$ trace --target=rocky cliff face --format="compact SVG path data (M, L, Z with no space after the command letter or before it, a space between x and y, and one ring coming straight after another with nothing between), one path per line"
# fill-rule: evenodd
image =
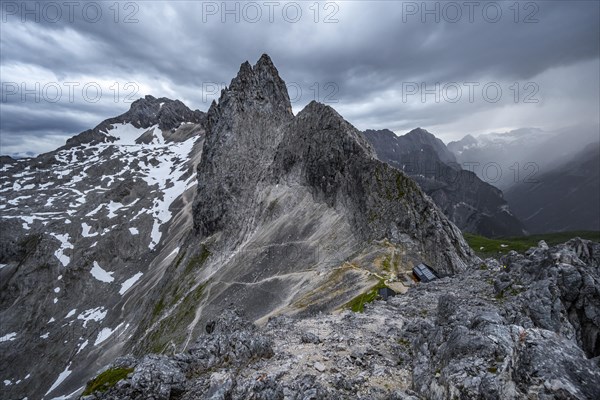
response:
M299 319L280 317L270 319L265 327L258 328L247 322L236 312L228 311L210 323L189 350L170 357L151 355L140 358L125 357L116 361L108 371L124 370L123 379L105 392L92 395L93 399L133 399L156 398L200 399L421 399L477 398L490 399L592 399L600 397L600 369L597 359L599 352L600 304L597 291L600 260L600 244L576 239L551 249L543 242L523 255L512 253L499 261L491 259L461 274L411 288L406 294L367 305L363 314L348 311Z
M73 393L97 369L98 364L112 360L144 312L134 305L162 273L164 266L177 255L177 239L193 225L190 216L191 202L196 187L195 166L199 159L204 133L204 114L191 111L180 102L148 96L133 103L131 110L73 138L62 148L35 158L2 164L0 179L0 218L2 226L0 240L0 398L50 398Z
M421 244L423 253L431 255L431 262L440 268L440 272L454 273L464 269L464 260L470 260L470 251L461 239L460 233L440 212L411 179L401 172L388 166L376 159L375 153L362 134L330 107L312 101L296 118L290 126L275 158L274 168L280 181L293 179L309 187L318 200L326 202L331 207L345 210L354 231L360 241L379 240L387 238L393 242L402 242L402 234ZM435 248L444 250L436 253Z
M418 128L402 136L397 136L389 130L374 131L370 130L365 131L365 136L374 147L380 159L405 172L418 183L422 190L426 192L443 211L447 217L462 230L490 237L499 236L518 236L524 233L524 226L511 212L500 190L478 178L473 172L463 170L457 162L454 156L439 139L424 129Z
M237 233L239 229L249 229L255 216L256 200L277 147L283 135L283 127L293 119L290 102L285 84L270 60L267 56L263 56L253 68L248 62L243 63L238 74L222 93L218 103L212 103L208 113L208 127L206 144L201 162L198 167L199 194L196 198L194 209L196 228L201 235L208 236L218 231L224 230L228 233Z

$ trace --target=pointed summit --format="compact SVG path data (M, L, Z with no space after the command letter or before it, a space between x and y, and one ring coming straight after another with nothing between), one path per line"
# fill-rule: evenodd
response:
M263 55L254 67L245 61L229 87L222 91L219 101L211 106L208 113L208 122L201 161L198 165L199 177L210 176L210 179L200 179L198 189L202 196L198 196L195 205L195 225L198 232L207 236L221 229L243 229L246 219L252 220L257 209L251 209L244 213L240 212L239 198L250 199L266 172L265 165L270 164L283 135L283 128L294 119L286 86L268 55Z
M276 69L269 55L265 53L263 53L258 61L256 65L259 66L263 66Z
M343 147L356 147L357 151L374 157L371 147L360 132L340 115L335 109L327 105L313 100L301 111L298 114L296 119L300 132L307 132L308 136L308 140L317 140L324 139L325 143L316 144L317 146L332 145L336 142ZM314 137L313 132L325 132L329 133L325 137L318 139ZM339 143L346 143L345 145Z
M248 61L241 64L240 69L237 75L231 82L229 88L223 91L219 101L219 105L226 104L240 110L246 110L250 107L256 110L292 115L291 103L289 97L286 85L280 76L270 57L266 54L263 54L256 64L252 67Z
M263 54L256 64L253 69L255 73L261 76L266 77L276 77L285 87L285 82L279 77L279 73L272 60L267 54ZM285 91L287 92L287 87Z
M336 119L343 120L343 118L336 110L329 106L325 104L313 100L302 109L298 115L299 119L307 115L315 115L326 116L330 118L334 118Z
M253 72L251 64L247 61L241 64L241 65L237 75L237 78L241 80L241 77L250 76L251 76Z

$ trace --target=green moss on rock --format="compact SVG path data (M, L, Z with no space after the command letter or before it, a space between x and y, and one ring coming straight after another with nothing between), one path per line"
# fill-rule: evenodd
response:
M184 271L184 275L188 274L193 270L201 267L211 254L206 246L202 246L202 249L199 254L192 257L188 262Z
M397 172L396 177L396 182L397 194L397 198L400 199L403 197L404 197L405 193L403 186L403 178L401 174Z
M131 368L112 368L103 372L93 379L88 382L86 387L82 395L85 396L89 395L95 392L103 392L109 389L114 386L118 382L126 378L134 370Z
M162 319L143 341L140 347L148 352L160 354L165 353L169 350L182 344L185 338L187 327L194 319L198 305L203 296L205 285L199 285L198 287L189 292L177 307L173 310L171 314Z
M350 309L354 312L364 312L364 305L373 301L378 297L379 288L380 289L387 287L383 281L381 281L367 292L360 295L351 300L343 306L345 308Z

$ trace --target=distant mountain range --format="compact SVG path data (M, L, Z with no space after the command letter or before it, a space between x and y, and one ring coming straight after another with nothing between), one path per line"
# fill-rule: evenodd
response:
M573 158L585 145L600 140L600 129L597 124L590 126L578 126L551 131L546 131L535 128L523 128L507 132L483 134L476 137L469 135L458 141L448 143L447 147L455 156L457 161L466 169L472 170L482 180L504 190L516 184L532 181L536 178Z
M33 152L29 151L25 152L12 153L5 156L10 156L11 158L16 159L29 158L37 156L37 154ZM1 156L0 157L4 157L5 155Z
M483 181L473 172L463 170L457 162L453 153L449 151L442 141L424 129L417 128L402 136L398 136L388 130L368 130L363 133L374 148L379 158L411 176L457 226L465 231L490 237L499 236L516 236L524 234L523 225L511 212L499 189Z
M506 192L506 197L510 204L513 211L524 223L528 231L535 233L580 230L593 230L600 231L600 143L596 142L587 146L570 160L559 165L552 169L537 176L533 182L520 183L509 188Z

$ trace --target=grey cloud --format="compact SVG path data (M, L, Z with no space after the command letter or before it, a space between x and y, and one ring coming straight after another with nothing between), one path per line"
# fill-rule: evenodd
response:
M205 23L202 18L203 4L195 1L161 2L135 2L139 9L135 16L140 23L114 23L108 3L104 4L103 16L98 23L91 23L77 14L74 23L64 18L56 23L45 21L24 23L11 15L1 29L2 68L11 65L40 66L64 80L74 76L104 76L124 82L136 80L149 91L139 94L168 95L160 83L193 108L206 109L210 103L201 90L206 82L228 84L243 60L255 61L263 52L269 52L287 83L302 86L302 96L293 108L298 109L315 97L314 84L318 86L321 101L325 95L324 85L331 81L337 85L332 106L349 111L344 116L359 127L386 127L398 129L460 122L467 114L489 109L491 104L458 105L444 104L419 108L409 107L397 98L381 105L377 100L385 91L402 89L402 82L436 82L495 81L504 83L533 80L553 69L583 64L599 58L599 2L538 1L537 23L515 23L509 7L513 2L499 2L504 13L499 23L488 23L477 12L473 24L464 17L457 23L420 22L419 16L405 16L408 22L403 22L403 8L399 2L372 1L340 2L335 24L314 23L309 3L302 3L303 17L297 24L286 22L278 12L271 24L264 13L261 21L255 24L242 21L221 23L219 16L209 16ZM78 133L83 122L70 117L62 108L71 107L90 117L85 128L93 126L120 108L113 105L75 104L45 105L57 117L44 119L36 126L34 108L31 104L16 105L18 112L2 112L2 136L55 129L64 117L62 132ZM588 68L582 78L564 75L564 79L588 79L595 84L595 72ZM590 103L599 103L597 92L586 94ZM574 121L596 116L573 114ZM527 10L521 10L520 20L524 19ZM325 18L325 10L321 9L320 19ZM565 97L573 98L573 93L565 93Z

